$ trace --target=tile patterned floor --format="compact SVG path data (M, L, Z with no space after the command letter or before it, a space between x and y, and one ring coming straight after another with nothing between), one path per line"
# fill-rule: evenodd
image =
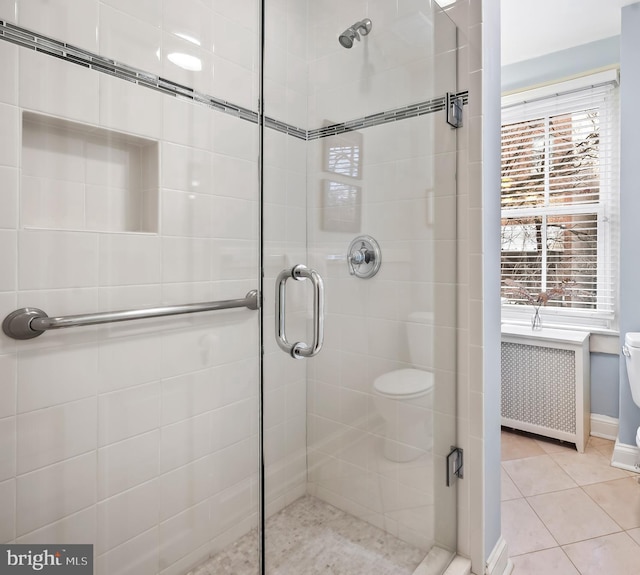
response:
M401 575L412 575L426 553L377 528L346 513L314 497L304 496L267 520L266 559L268 571L276 575ZM191 572L187 575L239 575L256 573L258 567L256 550L258 546L257 536L255 530L240 539L231 546Z
M614 446L612 441L591 437L584 454L577 453L573 447L533 438L516 432L502 431L502 529L514 567L513 575L640 575L640 486L637 474L611 467L609 463Z

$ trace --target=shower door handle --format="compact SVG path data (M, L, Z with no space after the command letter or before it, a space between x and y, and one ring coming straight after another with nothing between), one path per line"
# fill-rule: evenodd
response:
M282 270L276 279L275 319L276 341L281 349L296 359L312 357L318 354L323 344L324 334L324 285L321 276L314 270L300 264L288 269ZM310 279L313 286L313 339L310 345L303 342L290 343L287 339L285 326L286 320L286 283L290 278L299 281Z

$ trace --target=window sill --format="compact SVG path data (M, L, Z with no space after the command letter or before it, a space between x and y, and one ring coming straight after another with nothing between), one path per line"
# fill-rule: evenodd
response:
M575 326L553 325L548 327L544 327L540 330L532 330L530 324L514 320L506 320L501 323L501 334L518 335L538 339L554 339L560 341L572 341L573 336L569 334L589 334L589 348L591 353L600 353L618 355L620 354L620 336L618 331L602 328L588 328L585 326Z

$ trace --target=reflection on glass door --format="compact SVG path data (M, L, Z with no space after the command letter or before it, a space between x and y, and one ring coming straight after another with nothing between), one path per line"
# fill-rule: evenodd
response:
M295 9L266 1L265 114L279 122L265 132L265 317L269 320L272 283L280 268L302 260L324 278L326 301L324 348L314 359L295 361L268 342L272 326L265 324L265 573L319 573L328 568L341 573L412 573L424 560L436 574L446 568L456 548L456 488L445 486L445 458L455 441L455 372L456 136L443 111L446 92L456 92L456 28L434 2L395 3L381 0L361 3L362 14L325 2L296 3ZM309 290L301 286L291 297L290 330L305 338L312 322Z

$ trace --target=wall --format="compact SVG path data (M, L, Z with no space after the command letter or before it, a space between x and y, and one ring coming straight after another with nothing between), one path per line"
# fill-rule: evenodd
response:
M95 544L96 574L180 573L257 524L258 314L244 309L232 311L50 333L26 343L0 338L0 541ZM258 125L5 42L0 42L3 80L0 90L0 121L4 129L0 151L0 263L0 316L20 306L38 306L53 314L71 314L240 297L258 285ZM143 2L2 1L0 19L7 20L248 107L256 103L257 12L254 3L151 1ZM97 197L122 210L114 171L100 169L118 164L123 155L116 132L155 143L160 160L148 179L157 204L145 207L151 232L113 230L107 216L96 225L68 214L82 214L92 185L105 188ZM70 133L64 144L45 135L22 138L22 114L27 111L110 130L114 140L88 156L81 147L92 148ZM55 206L62 197L70 211L49 217L46 229L27 227L33 207ZM201 59L202 72L185 72L167 58L178 51ZM27 203L24 194L33 178L42 185ZM183 39L187 36L200 40L200 47ZM123 158L122 178L130 173ZM28 160L35 154L43 163Z
M640 195L637 190L638 174L636 153L638 128L640 130L640 115L636 112L635 100L640 87L640 76L637 71L637 63L640 56L640 2L622 8L621 59L621 117L625 119L621 124L621 186L620 209L621 244L620 261L621 270L620 279L620 333L622 339L627 331L640 331L640 309L637 304L637 286L640 279L637 252L633 248L640 239L638 228L635 217L640 209ZM635 446L636 427L640 424L640 410L633 401L629 386L625 363L620 361L620 388L619 443Z

